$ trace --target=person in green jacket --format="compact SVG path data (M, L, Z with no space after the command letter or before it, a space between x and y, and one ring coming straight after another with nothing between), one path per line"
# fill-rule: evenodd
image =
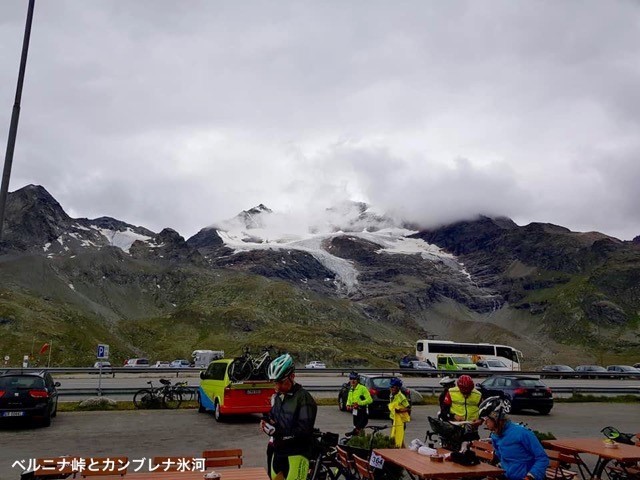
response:
M402 382L399 378L393 377L390 382L390 402L388 406L390 413L390 417L393 423L390 437L394 439L396 448L400 448L404 447L405 424L410 421L410 414L411 408L408 400L402 392Z
M346 404L347 410L352 412L354 430L348 434L351 435L359 435L368 423L368 407L373 401L370 393L366 387L359 383L359 375L355 372L351 372L349 376L350 386Z

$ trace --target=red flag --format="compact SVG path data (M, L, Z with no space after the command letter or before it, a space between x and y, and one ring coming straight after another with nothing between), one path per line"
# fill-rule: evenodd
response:
M49 348L49 343L44 343L39 352L40 355L44 354Z

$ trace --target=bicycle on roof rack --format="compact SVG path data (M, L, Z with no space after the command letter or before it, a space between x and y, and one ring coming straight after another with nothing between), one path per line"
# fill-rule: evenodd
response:
M171 383L168 379L160 379L161 387L154 387L152 381L147 382L151 387L142 389L135 393L133 400L134 406L139 409L164 408L175 409L179 407L182 402L182 396Z
M250 354L249 348L245 347L244 351L242 356L235 358L229 367L229 377L234 381L238 382L247 380L253 378L267 379L267 371L272 359L270 352L272 347L263 348L263 352L260 356L255 357Z

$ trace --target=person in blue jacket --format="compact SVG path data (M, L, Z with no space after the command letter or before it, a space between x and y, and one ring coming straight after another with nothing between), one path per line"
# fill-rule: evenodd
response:
M507 418L504 404L498 396L488 398L479 405L479 417L484 420L485 427L491 431L491 438L496 458L499 460L501 468L505 469L505 477L509 480L544 480L549 463L548 457L540 442L531 430L512 422Z

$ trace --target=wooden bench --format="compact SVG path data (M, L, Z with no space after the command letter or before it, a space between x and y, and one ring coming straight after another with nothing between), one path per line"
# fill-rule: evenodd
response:
M565 467L568 465L576 464L582 461L575 455L564 453L554 450L544 449L549 459L549 466L546 471L546 480L573 480L579 473Z
M359 475L362 480L374 480L374 473L372 470L368 460L366 460L354 454L353 457L355 463L356 469Z
M129 461L127 457L124 456L120 457L110 457L86 458L84 469L80 472L80 477L83 478L94 476L122 476L126 475Z
M212 468L230 466L237 466L239 469L243 463L243 454L242 449L227 449L223 450L209 450L203 451L202 456L205 460L205 468Z
M48 458L40 458L35 460L36 469L33 473L32 479L36 480L41 479L51 480L68 478L77 472L77 468L73 468L72 463L74 463L74 457L52 457Z
M193 459L193 455L183 456L161 456L153 457L152 461L153 465L152 471L161 472L190 471L194 469Z
M494 465L497 463L495 458L493 446L491 442L478 440L471 443L471 450L478 456L481 461Z
M357 472L355 462L352 457L350 453L341 447L337 445L336 450L338 463L341 465L345 478L352 479L356 477Z

